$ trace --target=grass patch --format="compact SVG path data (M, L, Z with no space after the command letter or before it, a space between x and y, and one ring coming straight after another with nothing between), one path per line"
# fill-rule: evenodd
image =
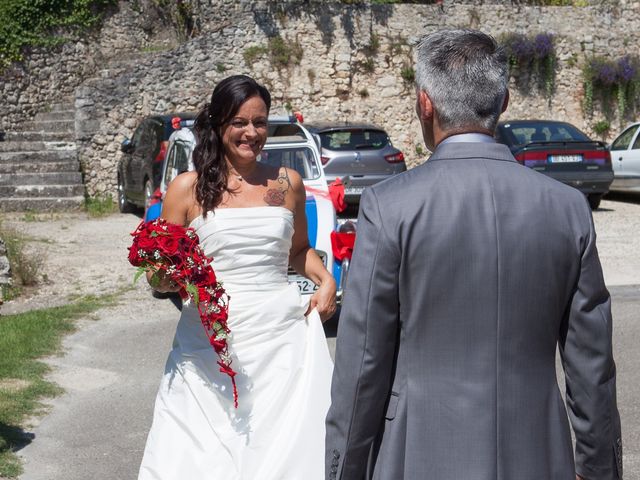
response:
M98 218L110 215L117 211L117 206L111 195L105 195L107 196L85 197L85 210L91 217Z
M86 296L68 305L0 317L0 405L0 476L15 477L21 473L21 465L12 450L30 442L30 437L23 431L24 421L30 416L43 412L42 400L47 397L52 397L61 393L61 388L43 378L50 368L39 358L59 352L63 336L73 331L76 319L104 307L115 303L118 293L99 297Z

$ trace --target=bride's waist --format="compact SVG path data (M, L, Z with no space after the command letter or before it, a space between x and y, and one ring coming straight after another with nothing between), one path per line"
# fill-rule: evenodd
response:
M288 284L288 280L286 271L281 272L268 272L254 273L250 272L242 273L229 273L222 275L218 275L218 280L223 283L223 287L229 295L245 292L273 292L283 288Z

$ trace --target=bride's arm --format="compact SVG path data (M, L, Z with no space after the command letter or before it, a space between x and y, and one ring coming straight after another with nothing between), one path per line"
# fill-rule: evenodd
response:
M195 198L194 185L198 175L194 172L187 172L176 177L169 185L164 198L162 208L161 217L169 223L181 225L187 227L189 223L189 219L195 208L197 207ZM159 280L159 284L151 281L152 273L147 271L147 280L154 289L161 292L174 292L180 290L180 287L174 284L160 272L156 275Z
M291 266L300 274L308 278L320 287L312 296L309 307L309 311L316 307L322 320L328 320L336 311L336 284L334 278L325 267L321 259L309 245L308 240L305 206L306 194L301 177L295 172L291 172L289 176L295 201L294 224L294 231L289 261Z

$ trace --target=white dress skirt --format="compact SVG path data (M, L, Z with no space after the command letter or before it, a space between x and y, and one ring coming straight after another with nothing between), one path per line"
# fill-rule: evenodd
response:
M230 297L228 323L231 330L229 349L233 359L232 368L237 372L238 408L234 408L231 379L219 370L217 355L209 343L195 307L184 305L156 400L153 420L139 474L139 480L319 480L324 478L324 458L325 418L330 402L330 385L333 366L319 316L315 310L305 317L306 307L296 286L287 282L288 255L293 231L293 213L284 207L259 207L220 209L192 221L205 253L213 260L212 265Z

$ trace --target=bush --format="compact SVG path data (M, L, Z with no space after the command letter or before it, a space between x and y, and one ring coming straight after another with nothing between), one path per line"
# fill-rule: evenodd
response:
M12 229L6 228L0 222L0 237L4 241L12 274L12 285L3 287L3 295L4 299L9 299L18 295L22 286L33 286L37 284L45 258L41 252L26 252L26 238L18 232Z
M98 25L102 18L102 13L106 7L117 5L117 0L49 0L45 1L23 0L1 0L0 5L0 70L13 62L22 60L25 49L31 47L59 45L67 40L59 34L61 30L71 33L79 33L84 32Z

